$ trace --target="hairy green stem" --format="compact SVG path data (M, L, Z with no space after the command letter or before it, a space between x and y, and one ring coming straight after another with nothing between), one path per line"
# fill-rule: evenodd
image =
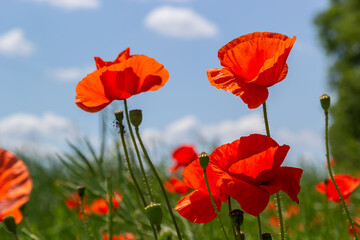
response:
M138 139L145 156L146 160L157 180L159 185L160 185L162 192L165 198L168 210L170 214L177 233L178 239L180 240L182 239L181 234L174 215L170 202L165 189L161 180L150 158L144 145L140 136L139 129L138 127L135 128L136 134Z
M108 231L109 239L112 239L112 232L113 220L113 216L112 209L113 211L112 198L112 191L111 180L109 177L107 180L107 185L108 203L108 209L109 207L108 216Z
M227 235L224 227L220 217L219 214L219 213L214 200L211 192L206 173L206 168L203 168L203 173L205 181L209 194L211 201L217 215L217 218L221 227L222 230L226 238L226 239L230 240L229 239Z
M232 228L233 235L235 240L239 239L238 238L237 235L238 235L235 231L235 225L234 227L233 223L231 219L231 216L229 215L230 219L230 221ZM231 198L229 195L228 200L228 209L229 213L230 215L230 213L232 210L231 202Z
M280 192L277 192L276 195L277 203L279 218L280 226L281 240L284 240L285 238L284 224L283 220L281 202L281 196ZM264 102L263 105L263 113L265 125L267 136L270 137L270 131L268 119L267 113L266 102Z
M131 137L136 153L140 167L143 177L144 182L146 186L147 187L151 202L154 202L154 200L150 186L144 168L138 148L136 142L132 129L129 117L128 108L126 99L124 99L125 113L128 127Z
M260 240L262 240L262 231L261 222L260 213L257 217L257 221L258 227L259 236Z
M325 135L326 149L327 165L330 177L339 195L344 208L349 221L354 234L355 239L358 240L358 239L353 222L348 209L346 205L345 201L339 188L334 178L333 173L331 168L329 151L328 128L329 123L328 122L328 111L326 110L324 110L325 116Z

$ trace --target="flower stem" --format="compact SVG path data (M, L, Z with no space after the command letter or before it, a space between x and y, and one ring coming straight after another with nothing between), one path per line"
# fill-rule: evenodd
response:
M167 206L177 233L178 239L180 240L182 239L181 234L174 215L172 209L170 202L164 187L162 182L151 160L143 143L139 133L139 128L137 127L135 128L136 134L138 139L144 154L148 164L149 165L159 184L166 201Z
M220 216L219 218L219 213L214 200L209 186L208 181L206 174L206 170L207 169L203 168L203 173L205 181L209 194L211 201L217 215L217 218L221 227L222 230L226 238L226 239L230 240L229 239L226 233L225 229L223 225Z
M144 209L147 205L147 204L141 189L136 179L131 165L129 156L126 145L124 134L124 127L121 122L120 124L119 122L120 134L122 143L124 151L127 164L131 177L140 196L142 202L144 206ZM152 227L153 232L155 239L158 239L156 231L154 226L150 223Z
M234 239L236 240L238 239L237 234L235 231L235 227L232 222L231 217L229 214L230 219L230 221L232 228ZM231 197L229 195L228 200L228 209L229 213L232 211L231 201Z
M260 240L262 240L262 231L261 222L260 213L257 217L258 228L259 236Z
M276 195L277 203L279 218L280 226L281 240L284 240L285 238L284 226L282 213L281 200L281 196L280 192L277 192ZM270 137L270 131L269 126L267 113L266 102L264 102L263 105L263 113L265 125L267 136Z
M108 213L108 231L109 239L112 239L112 231L113 219L112 212L113 208L112 203L112 189L110 176L107 180L107 186L108 202L109 200L108 205L109 210Z
M83 199L80 199L80 210L82 215L82 219L85 231L86 237L88 239L93 239L93 237L90 233L89 226L88 226L85 212L84 207L84 203Z
M353 221L351 217L348 209L346 205L345 201L339 188L334 178L330 163L329 147L328 132L328 124L329 126L328 119L328 110L324 110L325 116L325 135L326 149L327 165L330 177L339 195L344 208L350 223L352 229L354 234L355 239L358 240L358 239L354 226Z
M154 200L150 186L144 168L138 148L136 142L132 129L129 117L128 108L126 99L124 99L125 112L127 123L132 140L136 153L139 163L140 167L143 177L144 182L148 190L151 202L154 202Z

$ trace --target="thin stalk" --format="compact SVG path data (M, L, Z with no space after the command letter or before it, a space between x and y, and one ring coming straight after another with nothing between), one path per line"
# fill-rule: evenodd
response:
M89 226L88 226L85 212L84 207L84 202L82 198L80 201L80 210L82 214L83 219L82 219L85 231L86 237L87 239L91 239L93 238L90 233Z
M328 132L328 111L326 110L324 110L325 116L325 135L326 149L327 165L330 177L340 197L342 204L344 208L349 221L353 231L355 239L358 240L358 239L353 222L348 209L346 205L345 201L339 188L334 178L330 163L329 147Z
M109 239L112 239L112 235L113 219L113 214L112 197L112 191L111 180L109 177L107 180L107 187L108 201L109 201L108 204L109 211L108 212L108 231Z
M125 155L126 160L131 177L140 196L142 202L144 206L144 209L147 205L147 204L141 189L135 177L130 161L129 156L126 145L124 134L124 127L121 122L120 124L119 122L121 140L122 142L123 148ZM158 239L157 235L156 230L153 225L153 224L150 223L152 227L153 232L155 239Z
M261 222L260 213L257 217L258 229L259 235L259 239L262 240L262 231Z
M128 110L127 103L126 99L124 99L125 113L128 127L131 137L136 153L140 167L143 177L144 182L146 186L147 187L151 202L154 202L154 200L150 186L144 168L138 148L136 142L132 129L130 121L129 116Z
M238 235L235 231L235 225L234 227L233 223L231 219L231 217L229 214L230 219L230 221L232 228L233 235L235 240L239 239L238 238L237 235ZM229 195L228 200L228 209L229 213L232 211L231 201L231 197Z
M165 198L169 213L170 213L171 217L177 233L178 239L180 240L182 239L181 234L174 215L170 202L164 187L162 182L151 160L143 143L139 133L139 128L137 127L135 128L136 134L140 144L143 151L148 164L149 165L157 180L159 185L160 185L162 192Z
M214 200L209 186L207 177L206 172L206 168L203 168L203 173L205 181L209 194L211 201L217 215L217 218L221 227L222 230L226 238L226 239L230 240L229 239L227 235L224 227L220 217L219 218L219 213Z
M285 238L284 224L283 220L281 202L281 196L280 192L277 192L276 195L278 211L279 216L280 228L281 236L281 240L284 240ZM265 125L267 136L270 137L270 131L269 126L267 113L266 102L264 102L263 105L263 113Z

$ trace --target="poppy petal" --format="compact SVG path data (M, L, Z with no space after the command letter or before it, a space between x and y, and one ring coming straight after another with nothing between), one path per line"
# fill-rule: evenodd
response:
M248 183L244 181L238 180L234 178L232 182L230 182L228 186L229 188L230 196L239 202L243 211L254 216L258 216L266 207L269 201L270 197L269 193L265 190L260 187Z
M316 185L315 187L318 192L325 194L326 192L326 186L324 182L321 182L317 184Z
M274 194L280 190L281 190L288 194L291 199L299 204L299 200L297 196L300 191L300 180L303 170L299 168L287 167L280 167L279 171L275 177L272 181L265 185L261 185L262 188L266 189L269 193L270 195Z
M76 96L75 98L75 102L77 106L81 108L82 110L93 113L96 112L97 112L103 109L108 105L110 104L110 102L108 103L103 104L98 106L92 107L88 107L83 104L80 99Z
M187 195L179 201L178 200L177 205L174 209L179 212L180 215L192 222L197 223L206 223L211 221L215 219L217 215L213 206L209 195L204 193L200 191L195 190ZM214 200L218 210L220 212L222 201L219 199L214 196Z
M115 63L119 63L123 61L128 59L130 56L130 48L127 48L119 54L115 60L116 61L104 61L99 57L94 57L97 69L115 64Z
M20 210L18 209L14 209L16 210L13 210L4 214L0 214L0 221L3 221L4 218L8 216L12 216L14 219L16 224L18 224L22 221L23 217L23 216Z
M354 178L349 175L343 174L338 174L333 176L338 186L340 191L345 199L348 199L353 191L358 187L359 183L359 178L355 177ZM333 200L331 201L339 202L340 198L338 193L331 179L329 179L326 187L326 191L328 199Z

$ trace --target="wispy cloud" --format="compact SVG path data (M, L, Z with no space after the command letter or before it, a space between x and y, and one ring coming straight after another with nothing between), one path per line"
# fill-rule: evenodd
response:
M216 36L218 34L218 30L215 24L211 23L211 22L200 15L193 10L189 8L167 6L163 6L157 8L150 12L146 18L144 23L146 27L159 33L168 36L182 38L186 39L203 38L207 38Z
M84 68L76 67L73 67L69 68L59 68L48 71L48 75L58 81L63 82L68 82L79 81L94 70L94 68L88 67L82 67Z
M90 9L94 9L99 8L101 4L100 0L27 0L29 1L48 4L54 7L56 7L68 10Z
M33 43L26 39L23 30L18 28L15 28L11 30L0 35L0 54L11 56L28 56L32 54L34 52L35 48Z
M66 146L65 139L71 140L80 136L79 131L71 121L61 116L48 112L50 113L45 113L41 116L25 113L17 113L4 118L0 120L0 146L10 149L35 148L39 151L48 152L58 151Z

